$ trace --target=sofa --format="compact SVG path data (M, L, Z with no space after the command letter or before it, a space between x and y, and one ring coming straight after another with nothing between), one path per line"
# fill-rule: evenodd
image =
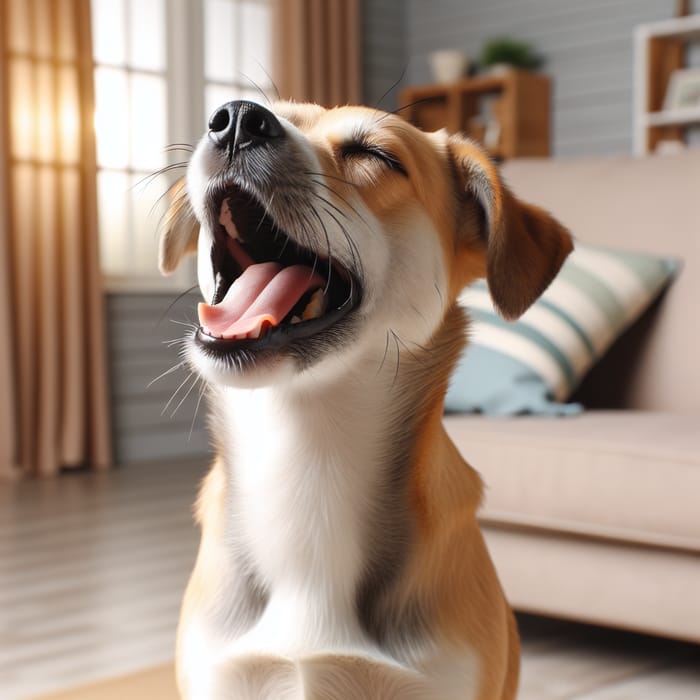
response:
M514 159L503 166L504 177L516 195L546 208L568 226L577 241L671 256L682 260L682 270L662 295L589 372L574 397L587 409L575 416L524 416L497 418L471 414L445 415L445 427L467 461L480 472L487 488L480 519L493 558L510 601L519 610L700 642L700 152L699 148L674 155L592 158L577 160Z

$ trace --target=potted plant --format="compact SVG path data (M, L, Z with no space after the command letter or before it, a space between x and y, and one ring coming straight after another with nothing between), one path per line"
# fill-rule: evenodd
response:
M481 66L491 72L511 68L518 68L526 70L535 70L543 64L543 58L535 52L531 45L525 42L507 37L498 37L485 42L481 52Z

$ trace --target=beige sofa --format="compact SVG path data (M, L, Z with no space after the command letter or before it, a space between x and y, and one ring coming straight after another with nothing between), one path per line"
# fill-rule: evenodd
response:
M517 609L638 630L700 642L700 149L677 155L636 159L629 157L581 160L524 160L507 163L503 175L517 194L552 211L581 241L681 257L684 269L663 297L618 342L586 379L577 396L590 409L578 417L493 419L460 415L445 416L445 426L467 460L480 471L487 486L482 522L493 557L510 600Z

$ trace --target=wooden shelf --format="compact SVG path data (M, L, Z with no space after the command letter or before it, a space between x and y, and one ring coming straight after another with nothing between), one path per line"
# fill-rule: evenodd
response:
M649 112L643 117L647 127L680 126L691 125L689 124L700 123L700 106L694 108L690 108L671 110L664 110L656 112Z
M700 106L681 109L665 109L664 103L673 72L684 67L687 43L700 41L700 14L638 26L635 31L635 105L634 150L639 155L653 152L660 140L684 141L686 128L700 122Z
M427 131L433 131L444 128L453 133L461 132L483 142L483 134L473 125L479 116L485 99L492 98L492 120L497 124L496 131L491 131L486 147L494 158L501 159L523 156L550 156L550 79L544 75L527 71L509 70L502 73L464 79L448 85L426 85L409 87L402 92L400 98L402 113L410 122Z

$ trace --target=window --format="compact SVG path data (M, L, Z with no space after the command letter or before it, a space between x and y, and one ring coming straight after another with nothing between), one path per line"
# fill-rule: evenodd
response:
M259 91L269 91L271 11L269 0L92 0L96 112L95 116L98 168L98 205L102 269L108 289L144 290L191 285L192 269L185 266L175 278L162 279L157 269L157 226L167 206L167 189L185 170L180 166L190 155L181 144L195 145L205 128L208 116L220 104L235 98L263 99Z

